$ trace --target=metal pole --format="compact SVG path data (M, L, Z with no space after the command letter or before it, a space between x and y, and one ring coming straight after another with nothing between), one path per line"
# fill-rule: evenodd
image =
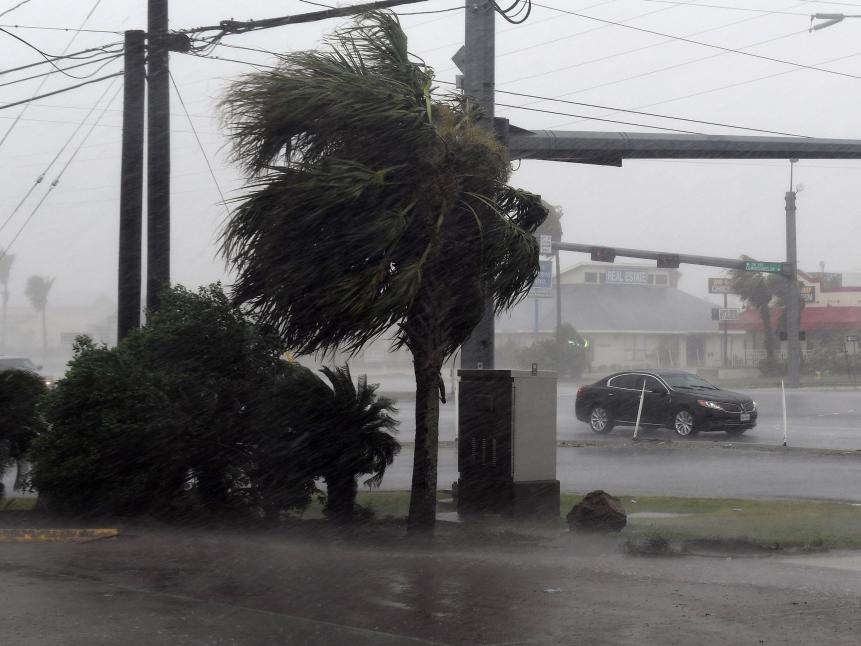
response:
M464 78L463 82L464 94L471 102L476 103L484 110L479 124L489 132L494 132L494 97L495 83L494 70L495 48L495 10L491 0L465 0ZM461 358L461 367L467 369L492 369L494 365L494 305L489 301L485 303L483 317L463 346Z
M799 291L797 275L796 218L796 191L789 191L785 193L786 209L786 235L787 263L789 270L787 277L788 283L785 312L786 316L788 373L787 380L787 387L796 388L800 386L801 349L799 336L800 320Z
M728 367L728 328L727 321L722 321L723 329L723 364L725 368ZM728 306L727 294L723 293L724 309L726 310Z
M124 71L124 89L119 233L118 280L117 344L130 332L140 326L142 234L144 134L145 70L145 32L138 30L125 31Z
M563 341L561 337L562 317L561 277L560 260L558 249L555 253L556 281L556 328L557 356L560 363L564 354ZM557 367L557 371L561 377L561 362Z
M168 0L148 0L148 46L147 145L147 310L156 311L159 306L159 292L170 285L170 137L169 82Z

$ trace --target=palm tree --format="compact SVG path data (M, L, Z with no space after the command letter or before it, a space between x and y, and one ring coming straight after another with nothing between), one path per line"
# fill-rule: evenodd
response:
M538 197L505 184L511 171L505 149L475 123L480 116L467 98L432 96L433 70L409 56L406 37L394 14L375 11L329 37L326 50L285 54L276 69L251 73L232 84L221 104L237 159L249 174L249 193L241 198L224 232L222 252L237 273L233 297L280 335L286 346L302 354L340 349L352 353L394 328L393 345L411 351L416 379L416 439L408 531L431 532L435 522L439 403L437 391L441 366L467 338L481 318L485 301L491 299L499 312L523 298L538 272L538 246L531 235L547 215Z
M737 294L744 303L755 308L758 312L762 322L764 333L764 341L766 353L766 364L768 371L774 367L774 357L775 345L770 304L774 296L773 284L765 274L740 270L729 270L733 292ZM740 258L745 261L754 260L748 256L744 255Z
M48 295L54 282L54 278L50 278L39 276L31 276L27 282L25 293L36 311L41 314L42 326L43 355L47 353L47 340L46 311Z
M339 523L353 520L356 507L357 477L363 475L371 476L363 483L369 486L379 486L386 470L400 450L400 445L392 434L400 423L390 415L397 412L394 400L376 395L378 385L368 384L366 376L359 377L358 388L353 382L348 365L333 370L326 367L321 369L331 384L331 393L326 408L324 428L317 437L320 441L318 453L321 458L322 473L327 485L326 515Z
M14 256L7 253L7 251L0 247L0 283L3 287L2 302L2 333L0 333L0 354L5 352L7 328L8 283L14 258Z

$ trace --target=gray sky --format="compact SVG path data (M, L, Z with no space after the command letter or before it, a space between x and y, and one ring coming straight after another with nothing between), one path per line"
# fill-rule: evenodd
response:
M526 24L514 26L497 17L497 89L808 136L861 139L861 18L820 31L806 32L813 12L861 13L861 3L710 0L674 3L644 0L539 0ZM565 240L734 257L744 253L769 261L784 258L783 196L790 182L788 161L648 161L611 168L523 161L511 181L564 208ZM119 94L56 187L14 243L13 293L22 293L26 277L35 273L57 276L53 302L76 302L82 293L115 296L116 283L121 105ZM800 268L814 271L823 260L827 271L861 272L861 162L839 161L800 161L794 177L805 186L799 197L798 235ZM173 162L173 280L190 286L227 278L215 244L226 212L176 94L172 95ZM108 81L40 100L31 105L0 150L0 221L1 225L105 90L111 97L122 85ZM226 82L253 68L247 65L172 54L172 71L224 194L230 197L243 180L228 160L215 105ZM413 52L437 69L439 81L453 82L456 71L449 58L463 42L463 10L402 17ZM172 1L170 28L180 29L235 19L264 18L316 10L312 5L294 0ZM713 134L746 134L740 130L499 94L496 101L558 112ZM95 1L32 0L0 19L2 25L78 28ZM313 48L339 21L327 21L227 37L224 44L281 51ZM497 114L524 128L648 131L652 129L519 109L498 108ZM86 27L102 30L146 29L146 1L102 0ZM843 76L754 58L571 15L558 9L645 29L840 72ZM0 246L8 245L79 142L80 134L36 191L0 233ZM49 54L60 54L73 32L8 28ZM39 61L38 53L0 32L0 70ZM32 96L42 78L0 87L0 105ZM119 42L120 34L80 32L69 51ZM717 271L684 267L683 289L703 295L706 277ZM212 55L271 64L268 55L221 46ZM406 13L462 7L462 0L434 0L402 9ZM0 84L49 70L46 65L0 76ZM41 93L80 82L54 73ZM21 109L0 109L0 138ZM121 69L120 59L107 65L99 75ZM562 266L581 261L584 256L569 253ZM1 14L21 0L1 0ZM90 73L92 66L71 73Z

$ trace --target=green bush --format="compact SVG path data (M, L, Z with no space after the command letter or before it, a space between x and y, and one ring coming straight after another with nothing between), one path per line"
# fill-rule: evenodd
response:
M230 303L218 284L192 292L178 286L163 295L161 308L142 329L130 335L114 349L93 346L86 338L79 341L67 374L46 399L45 414L52 427L35 441L31 454L33 483L47 507L56 511L77 514L131 514L154 513L174 515L198 509L212 514L237 509L303 508L313 490L313 475L302 465L293 469L293 463L304 460L284 411L289 408L289 394L280 389L278 406L272 400L283 367L277 343L250 323ZM264 473L279 472L279 477L263 486Z
M574 327L569 324L562 324L556 339L547 339L536 341L531 345L516 351L516 364L522 369L529 369L533 363L538 363L539 369L556 371L560 377L568 377L579 378L587 368L588 362L588 341L578 333Z
M46 428L45 421L37 409L38 402L47 390L44 380L38 375L27 371L17 370L0 371L0 478L4 474L7 466L13 461L22 461L34 438ZM3 495L3 484L0 482L0 500Z

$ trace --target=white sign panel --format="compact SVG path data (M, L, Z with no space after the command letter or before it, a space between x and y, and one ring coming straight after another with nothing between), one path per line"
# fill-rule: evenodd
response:
M539 253L543 256L547 256L552 254L552 239L550 235L543 235L539 235Z
M649 272L638 270L631 270L613 269L605 271L605 283L612 284L629 284L648 285Z
M740 310L737 308L718 308L718 320L722 321L731 320L738 320L740 315Z

